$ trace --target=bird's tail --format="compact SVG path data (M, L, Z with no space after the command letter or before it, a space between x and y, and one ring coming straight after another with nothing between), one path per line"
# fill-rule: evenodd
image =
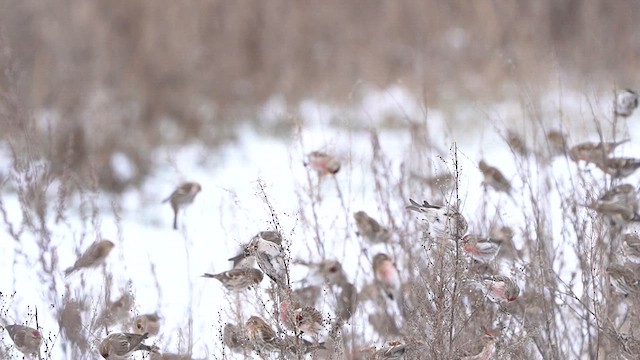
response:
M178 229L177 223L178 217L178 213L177 209L174 209L174 214L173 229L176 230Z
M156 345L152 345L150 346L145 344L141 344L139 348L139 349L150 352L160 354L160 349Z

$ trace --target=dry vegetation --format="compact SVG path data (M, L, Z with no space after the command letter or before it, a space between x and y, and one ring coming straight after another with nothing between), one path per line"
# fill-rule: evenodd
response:
M561 73L573 84L634 82L640 45L634 35L640 3L602 1L540 1L501 3L490 1L313 2L129 1L92 2L5 0L0 8L0 139L12 155L12 168L0 169L3 193L18 194L20 221L13 222L0 196L0 215L3 231L18 244L34 238L40 257L32 260L51 308L61 327L44 331L43 359L54 359L49 350L60 345L67 359L97 359L92 336L115 324L130 324L135 313L135 296L105 273L100 293L67 288L61 292L58 261L49 223L81 228L77 244L100 232L99 191L117 192L141 184L154 165L149 156L156 147L201 142L213 147L234 137L233 123L255 117L263 102L280 95L292 106L307 98L319 98L339 105L352 103L362 85L380 88L399 83L420 95L425 108L475 100L490 102L526 95L512 89L530 85L544 87ZM522 100L523 123L537 135L525 139L536 151L525 152L506 134L504 149L511 152L517 171L511 180L519 184L508 201L487 189L482 210L466 215L471 228L486 236L505 226L513 231L513 254L500 254L486 265L469 259L462 242L426 237L423 223L403 208L410 197L438 204L458 204L458 187L432 183L431 163L448 168L454 180L468 175L459 166L457 148L443 155L432 148L428 117L402 120L412 135L413 163L398 164L384 154L376 130L371 130L371 165L368 171L374 183L381 223L393 234L384 248L401 271L403 302L390 302L374 284L371 265L374 247L355 232L350 193L341 172L319 178L312 172L297 193L301 205L299 234L314 240L308 248L312 260L341 259L342 255L327 253L327 241L357 242L362 250L356 272L347 274L347 282L358 286L358 310L349 317L336 306L345 287L314 279L308 285L321 286L322 296L312 303L324 315L325 329L320 337L296 336L324 343L325 349L312 349L316 358L372 358L395 346L404 345L407 359L455 359L481 352L484 345L495 344L495 359L634 359L640 355L638 324L639 279L630 285L634 292L626 297L612 289L607 266L629 260L621 251L623 234L633 232L631 221L616 222L584 205L625 180L611 178L590 167L574 165L563 147L553 155L538 109ZM265 278L272 291L248 291L261 314L280 335L297 336L277 316L282 301L290 300L299 285L278 285ZM515 302L495 304L472 284L488 274L501 274L517 280L521 294ZM13 296L0 288L0 318L38 326L35 308L14 308ZM343 204L335 214L351 225L337 230L316 216L328 188ZM610 116L596 120L602 140L618 140L630 137L622 119ZM136 167L133 178L115 177L110 165L115 154L124 154ZM280 225L266 190L261 191L273 217L272 229L283 232L287 249L298 244ZM243 325L247 314L239 309L210 322L221 330L230 319ZM243 341L236 350L224 349L221 358L255 354L253 347ZM501 217L500 207L510 200L521 221L513 224ZM179 335L185 353L189 354L194 343L191 328ZM69 198L78 194L81 220L69 216ZM16 353L4 331L0 357ZM302 260L288 257L289 266L307 266ZM29 252L16 245L16 257L28 257ZM281 119L285 127L295 128L295 119ZM108 211L120 216L116 200ZM576 265L562 259L567 254L577 259ZM221 339L213 339L210 348L220 347ZM507 249L512 239L505 237L502 249ZM558 168L572 180L562 181ZM417 176L408 169L425 171Z

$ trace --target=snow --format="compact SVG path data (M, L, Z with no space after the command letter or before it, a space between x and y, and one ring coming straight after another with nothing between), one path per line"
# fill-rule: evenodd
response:
M260 231L274 228L272 216L263 199L261 185L278 217L279 225L291 245L292 259L318 260L319 256L308 221L312 216L308 188L322 197L316 208L326 258L340 258L349 277L360 285L371 280L368 261L356 236L351 214L362 209L386 224L371 174L372 153L369 127L378 127L386 117L417 120L424 116L418 101L400 87L383 91L368 93L361 102L346 110L309 100L301 103L296 110L302 130L285 139L261 136L248 126L242 128L237 142L212 150L196 144L178 148L158 149L152 158L157 167L140 188L115 196L103 193L85 194L85 198L94 199L98 216L91 217L93 209L81 206L83 199L77 195L67 207L66 221L56 222L54 205L57 189L54 185L47 191L49 211L46 223L50 239L49 249L58 256L55 275L55 297L41 283L38 242L44 235L33 232L23 234L19 243L9 236L6 223L0 235L0 263L6 267L0 280L0 290L4 297L15 292L15 298L0 304L8 311L7 321L22 323L30 319L28 309L37 307L40 325L45 335L58 336L59 330L54 315L66 288L90 293L97 307L103 303L104 283L102 269L86 269L65 279L63 272L77 257L76 247L81 251L98 238L110 239L117 245L105 264L115 281L111 301L131 284L138 314L159 311L163 318L161 334L156 343L163 349L174 352L185 350L183 337L188 331L188 317L193 316L194 357L222 358L222 347L218 339L221 320L233 319L232 305L237 295L227 293L218 281L199 278L205 272L220 272L231 268L228 258L236 254L240 245ZM449 149L453 141L457 142L462 179L460 195L463 200L462 212L470 219L470 232L486 231L489 225L477 222L476 216L485 211L477 162L482 156L513 179L517 195L524 188L517 175L518 165L495 130L502 127L502 121L522 114L518 103L505 103L479 111L470 106L467 116L476 118L471 130L450 128L443 113L429 109L430 136L436 148ZM420 155L413 153L410 131L405 125L386 130L378 129L380 142L394 178L399 176L401 163L407 162L410 169L425 170L425 164L415 164ZM548 204L553 223L554 246L563 250L562 277L580 297L581 281L571 282L571 270L578 266L572 244L561 244L563 227L558 194L553 192ZM184 180L200 182L202 190L194 202L179 218L179 232L171 229L172 209L161 202ZM330 152L343 159L343 167L334 179L327 176L318 186L316 173L309 176L303 164L304 154L317 149ZM523 212L531 213L530 204L489 192L488 216L495 212L516 229L524 228ZM17 226L23 221L17 193L4 191L1 198L9 223ZM571 189L570 182L575 166L560 158L552 164L553 172L561 188ZM275 97L264 107L262 117L272 124L287 111L283 100ZM122 178L133 176L133 167L124 154L115 154L111 165ZM238 295L244 304L244 319L261 309L254 292ZM563 93L563 106L584 113L583 96ZM452 169L450 153L444 152L441 160L434 156L432 169L439 173ZM10 169L11 155L6 146L0 146L0 163L3 169ZM305 278L309 270L302 266L293 266L293 284ZM637 154L638 145L629 143L617 150L621 154ZM53 342L53 359L62 358L62 340ZM391 209L401 212L408 199L392 199ZM389 249L381 244L367 248L369 256ZM411 195L419 200L429 195L425 190ZM460 34L454 33L451 42L458 46ZM594 105L606 113L606 101ZM98 340L105 336L103 331L92 334ZM353 326L366 328L364 319ZM563 126L581 128L570 121ZM531 176L543 176L539 171L532 171ZM546 191L543 187L532 190L536 193ZM262 284L263 289L269 285L266 279ZM550 103L550 113L557 104ZM341 118L347 119L338 127Z

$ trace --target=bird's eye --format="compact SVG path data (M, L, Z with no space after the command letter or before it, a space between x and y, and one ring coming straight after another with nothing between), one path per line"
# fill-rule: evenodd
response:
M329 268L329 272L334 273L338 271L338 270L336 266L333 266Z

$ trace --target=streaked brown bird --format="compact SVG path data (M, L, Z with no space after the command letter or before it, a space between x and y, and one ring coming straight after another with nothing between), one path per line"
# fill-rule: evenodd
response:
M629 184L620 184L603 193L596 201L586 206L595 210L600 214L609 218L613 224L622 225L630 221L638 220L640 215L638 215L638 193L633 185Z
M97 322L105 326L111 326L117 323L121 323L128 319L134 304L133 296L128 292L124 292L118 299L114 301L109 303L103 310L98 318Z
M432 205L425 200L422 205L411 199L409 199L410 203L406 208L410 210L415 211L423 215L428 225L428 233L431 238L459 239L467 232L468 224L464 217L456 208L449 206Z
M364 237L373 243L387 243L390 239L390 234L389 230L383 227L374 219L369 216L365 211L359 211L354 214L354 218L356 222L356 226L358 230L357 235Z
M570 159L576 162L583 161L591 163L601 163L619 146L629 141L629 139L615 142L586 142L575 145L569 149L569 155Z
M610 175L615 178L624 178L629 176L640 168L640 159L632 158L608 158L600 162L596 162L596 166L604 172Z
M313 307L307 306L300 306L295 300L290 299L281 301L280 305L279 318L286 328L308 334L316 334L322 330L323 326L323 318L321 313Z
M630 295L636 295L640 294L640 278L637 274L637 272L622 264L611 264L606 270L609 276L611 285L615 290L626 297Z
M102 240L92 243L79 258L75 261L74 265L70 267L65 270L65 276L68 276L74 272L80 269L85 268L89 268L98 266L104 262L106 258L114 247L114 243L108 240Z
M511 185L510 181L506 178L500 170L495 167L488 165L483 159L479 163L479 168L484 177L484 184L490 187L499 192L504 192L511 196Z
M242 290L251 286L259 284L263 279L263 272L254 268L235 268L233 269L216 274L205 273L202 277L209 278L214 278L220 281L223 285L223 286L229 290Z
M280 346L279 339L275 332L263 319L257 316L252 316L246 321L245 326L246 332L249 342L256 351L270 353L268 352L278 351Z
M640 264L640 237L635 233L628 233L623 235L623 252L627 260L635 264Z
M331 260L327 259L317 264L313 264L314 275L320 277L330 285L339 285L347 281L346 275L340 262L336 260Z
M244 329L237 325L231 323L227 323L223 330L223 344L233 351L237 352L238 351L243 349L247 347L248 342L248 338L246 333Z
M178 186L169 197L164 200L163 203L169 202L173 210L174 214L173 228L177 230L178 216L178 211L184 208L193 203L196 196L202 189L200 184L196 182L185 182Z
M547 143L550 157L560 156L566 154L568 149L568 145L566 140L566 136L559 130L549 130L546 134Z
M42 344L42 334L36 329L21 325L8 325L4 327L7 332L14 343L16 349L26 355L39 354L40 348Z
M148 346L142 342L148 338L148 334L112 333L107 336L101 343L99 347L99 352L104 359L111 359L122 360L127 359L136 351L158 352L158 348L154 346Z
M156 313L151 314L145 314L137 316L134 321L134 332L137 334L147 334L150 336L154 336L158 334L160 329L160 323L161 317Z
M261 231L252 238L249 243L242 244L242 251L237 255L227 260L233 261L233 268L243 268L252 267L253 263L252 259L256 260L251 253L247 250L250 244L254 239L258 238L262 240L272 242L278 245L282 246L282 237L280 233L276 231Z
M307 161L304 162L304 166L307 166L316 171L320 175L332 174L335 175L339 171L341 167L341 163L333 156L323 152L319 151L313 151L307 155Z
M519 295L520 290L519 287L515 281L509 277L500 275L483 277L477 284L484 291L486 296L492 301L498 303L504 303L502 302L510 303L516 300Z

